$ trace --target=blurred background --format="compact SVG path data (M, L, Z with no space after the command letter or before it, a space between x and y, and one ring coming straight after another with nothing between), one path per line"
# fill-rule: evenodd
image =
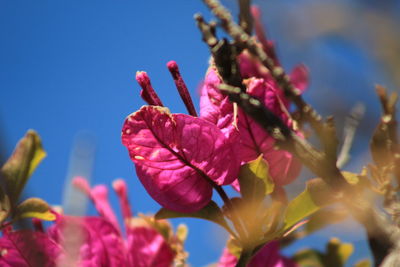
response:
M194 23L193 15L200 11L207 18L212 18L200 0L150 1L124 1L86 0L53 1L0 0L0 149L0 162L11 154L15 145L28 129L35 129L41 136L48 155L31 178L25 194L40 197L55 205L64 205L67 212L76 214L95 213L89 204L87 210L85 199L67 186L72 175L83 175L91 179L91 184L103 183L109 185L116 178L123 178L128 182L130 199L135 212L154 213L160 208L147 194L136 177L133 165L120 141L120 131L125 117L140 108L144 103L139 96L139 87L134 78L137 70L147 71L158 94L172 112L186 112L165 64L170 60L176 60L195 102L198 103L198 88L206 71L209 54ZM311 83L304 97L324 115L334 114L339 128L343 127L343 121L358 101L365 105L366 113L360 124L351 154L353 158L344 169L357 172L369 160L368 141L379 119L379 105L375 95L374 84L382 84L392 90L400 89L400 76L398 72L400 60L400 2L393 0L374 1L370 0L335 1L321 0L270 0L253 2L261 7L269 38L275 40L278 54L285 68L289 70L298 63L305 63L310 69ZM217 260L225 243L226 236L221 229L207 222L188 219L173 220L174 225L184 221L189 227L189 236L186 247L190 254L189 261L193 266L203 266ZM355 243L355 252L350 263L369 256L361 227L349 220L342 224L328 228L288 247L284 252L289 255L300 248L311 247L322 249L330 236L339 236L343 241ZM236 1L222 1L237 15ZM293 190L301 190L303 183L299 181L292 186ZM110 191L110 200L117 207L116 196ZM313 175L304 171L302 178Z

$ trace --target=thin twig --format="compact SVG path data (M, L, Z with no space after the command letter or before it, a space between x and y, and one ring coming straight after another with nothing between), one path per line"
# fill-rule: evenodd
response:
M290 80L290 77L287 75L282 67L276 65L273 59L268 56L262 48L262 47L258 45L254 39L249 35L238 25L234 22L228 10L223 7L218 0L203 0L217 18L220 19L223 29L234 39L236 43L244 48L247 48L250 53L259 59L259 60L270 72L273 78L275 79L279 86L284 92L286 96L290 98L310 124L317 132L321 132L322 124L322 118L310 105L305 102L301 96L301 91L294 87Z
M369 203L365 203L352 186L348 184L336 164L336 153L337 141L330 141L326 137L327 132L329 137L336 137L333 121L329 118L325 123L314 109L304 101L300 94L300 90L296 89L290 81L289 77L280 66L275 65L273 59L269 58L260 46L239 26L233 20L229 12L216 0L203 0L210 9L220 21L223 28L235 41L235 46L246 49L253 55L267 68L287 97L295 103L302 117L308 121L323 144L324 152L319 151L313 147L305 140L299 137L257 99L245 93L242 84L235 84L228 82L232 77L222 78L227 85L220 86L224 93L229 95L230 100L235 102L276 140L279 147L290 152L300 159L307 167L332 187L333 192L342 196L342 202L352 211L353 215L366 229L370 246L373 251L376 265L377 267L395 246L395 231L390 223L375 209ZM216 62L217 68L225 69ZM235 66L236 61L227 66ZM346 196L352 196L351 200Z
M251 35L253 27L253 19L250 11L251 1L252 0L238 0L239 8L240 8L239 19L239 24L242 28L247 34Z

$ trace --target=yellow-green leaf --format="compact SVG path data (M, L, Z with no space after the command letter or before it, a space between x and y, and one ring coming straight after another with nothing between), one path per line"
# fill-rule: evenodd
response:
M186 241L188 235L188 231L189 231L187 226L184 224L179 224L176 231L176 235L179 240L183 243Z
M14 219L29 218L37 218L42 220L51 221L52 221L56 219L55 214L51 213L49 205L43 200L38 198L31 198L27 199L17 206L14 217Z
M11 209L10 202L8 197L5 193L2 187L0 185L0 224L7 218L9 214Z
M11 205L14 207L28 179L41 161L46 155L45 151L43 150L40 138L36 132L32 130L29 130L24 137L20 140L11 156L1 168L1 172L5 182L5 190L10 199Z
M319 252L315 250L310 249L306 249L298 252L292 257L292 261L293 260L301 266L314 267L325 267L322 261L322 259L323 255Z
M354 266L355 267L370 267L372 266L371 262L367 259L363 259L363 260L357 262Z
M330 188L322 179L318 178L314 178L308 182L305 190L296 197L289 203L285 212L284 221L284 230L287 230L300 221L304 219L317 211L322 207L331 203L333 203L334 199L330 193Z
M264 198L264 196L273 192L274 188L274 184L269 174L268 164L262 156L261 154L258 158L243 165L240 170L239 177L239 181L241 194L244 199L251 202L256 202Z
M325 260L326 265L331 266L345 266L345 264L351 255L353 253L354 249L353 245L349 243L341 243L341 241L340 240L336 238L332 238L327 245L327 250ZM334 264L328 265L328 263L336 263Z

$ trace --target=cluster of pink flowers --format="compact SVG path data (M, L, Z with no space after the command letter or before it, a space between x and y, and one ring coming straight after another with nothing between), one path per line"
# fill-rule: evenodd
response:
M277 186L289 184L299 175L300 163L289 152L274 149L275 140L251 118L239 108L237 113L227 96L220 91L219 87L223 82L214 64L211 62L201 89L200 116L198 117L187 89L180 74L176 63L172 61L167 64L175 81L178 90L190 114L172 114L166 109L152 87L149 78L145 72L138 72L136 78L142 88L141 96L151 106L145 106L127 117L122 130L122 142L128 149L131 158L135 164L137 175L149 194L162 206L175 211L192 212L201 209L211 200L213 183L218 186L231 184L238 189L237 177L240 166L262 155L269 165L270 175ZM279 88L267 69L248 53L244 51L238 57L241 74L248 94L258 98L268 108L290 127L294 128L289 111L290 102ZM266 40L260 23L258 10L253 8L259 43L268 54L279 64L274 52L272 44ZM301 91L307 87L308 75L305 67L300 65L295 68L290 76L293 84Z
M212 59L200 91L200 116L198 116L186 86L180 74L176 62L172 61L167 64L182 99L190 115L170 113L155 92L149 78L145 72L137 72L136 79L142 88L141 96L148 104L127 117L122 130L122 143L127 147L130 157L135 164L137 175L147 191L160 205L169 210L186 213L196 212L204 207L211 201L213 188L226 185L231 185L240 192L238 177L240 167L262 155L269 167L269 175L277 188L290 183L298 176L301 166L299 161L286 151L275 149L275 140L245 112L230 102L228 96L218 89L223 81ZM258 99L290 128L302 135L296 128L290 114L290 102L280 89L268 70L245 50L237 58L246 93ZM273 242L264 246L248 265L253 267L262 266L296 266L293 262L279 255L278 242ZM253 8L258 43L271 58L280 66L272 43L267 40L260 22L260 15L257 8ZM304 91L308 84L308 71L303 65L298 65L290 75L290 80L299 91ZM219 264L220 267L234 266L238 259L226 249Z
M224 82L212 59L200 91L200 115L198 116L187 88L181 76L176 62L170 61L167 65L189 114L173 114L165 107L153 88L146 72L138 72L136 78L142 89L141 96L148 104L126 118L122 131L122 142L127 148L141 182L149 194L162 206L168 210L187 214L201 210L211 201L213 189L222 190L221 186L230 185L240 192L238 177L241 166L262 156L268 166L268 175L275 185L276 190L292 182L298 176L301 165L289 152L275 149L275 141L268 133L240 108L229 101L229 97L218 89ZM183 267L186 254L183 248L184 239L175 234L168 222L144 216L133 217L128 200L126 185L122 180L114 181L113 186L119 198L124 222L124 232L119 225L118 220L108 201L108 189L102 185L91 188L84 178L76 178L74 182L93 202L100 216L74 217L54 212L57 218L53 225L45 230L40 220L34 219L35 230L14 230L10 227L6 228L0 240L0 266L105 266L166 267L178 264ZM290 103L266 68L245 50L237 58L246 93L256 98L300 136L290 114ZM279 253L279 241L267 242L263 246L248 263L250 267L293 267L297 265ZM267 40L261 25L259 10L252 8L258 43L271 58L280 66L272 43ZM304 66L298 65L291 74L289 79L301 93L308 85L308 73ZM226 248L218 264L219 267L234 267L239 258Z
M57 218L54 224L45 230L39 220L34 219L35 230L14 230L10 228L4 230L3 235L0 239L0 266L19 267L28 266L33 267L68 266L96 267L100 266L121 267L125 266L144 267L170 267L178 257L184 257L183 242L174 234L168 222L163 220L157 221L150 217L142 216L133 218L127 197L126 186L124 180L117 180L112 184L119 197L124 221L125 234L120 227L115 214L108 201L108 191L105 186L99 185L91 189L84 178L76 178L74 182L81 189L91 198L100 216L93 216L79 217L63 215L55 212Z

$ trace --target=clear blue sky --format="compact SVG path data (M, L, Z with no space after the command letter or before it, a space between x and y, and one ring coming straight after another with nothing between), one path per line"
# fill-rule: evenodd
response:
M44 0L40 1L0 0L0 32L2 37L0 44L0 129L6 154L10 154L15 143L30 127L39 132L48 155L33 176L29 184L27 194L43 198L53 205L61 203L64 183L68 170L68 163L75 136L83 131L92 136L96 146L92 183L105 183L109 185L114 178L121 177L128 181L131 202L136 212L155 212L159 207L146 193L137 179L126 149L121 145L120 130L126 116L144 104L139 96L139 87L134 78L136 70L146 70L151 77L153 85L166 105L174 112L185 112L166 66L169 60L176 60L196 103L198 102L197 89L205 73L209 56L207 47L203 43L193 20L193 13L201 12L210 16L200 0L151 1L138 1L72 0L64 1ZM193 266L200 266L217 260L224 242L218 228L206 223L195 220L187 220L190 230L187 246ZM350 44L328 39L317 42L303 54L293 48L294 44L281 45L279 52L284 55L284 48L292 49L289 56L284 57L284 62L291 66L296 62L307 61L308 50L312 48L326 55L327 61L334 59L349 69L354 69L354 64L362 64L367 72L374 72L370 62ZM320 61L308 59L311 70L319 70ZM347 83L340 79L334 85L339 90L346 90ZM315 240L326 241L326 236L320 236L307 242ZM284 40L276 31L272 25L274 35ZM209 241L221 236L217 242ZM315 84L324 84L315 79ZM112 200L115 204L115 197L111 193ZM354 103L350 100L348 107Z

